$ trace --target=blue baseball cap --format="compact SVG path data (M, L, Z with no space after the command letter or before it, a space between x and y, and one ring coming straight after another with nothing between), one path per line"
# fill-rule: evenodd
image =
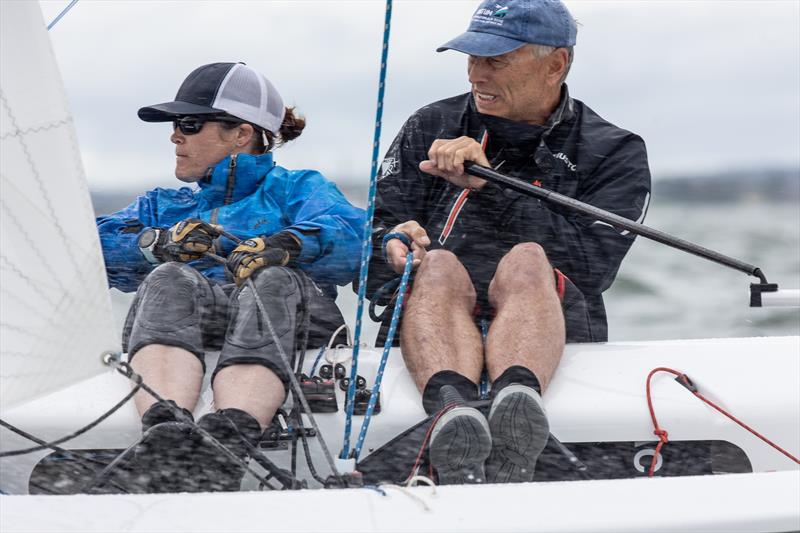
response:
M530 43L555 47L570 47L576 45L577 25L564 4L559 0L508 0L500 4L495 0L485 0L478 8L473 15L467 31L437 48L437 52L452 49L469 55L487 57L500 55L510 52Z

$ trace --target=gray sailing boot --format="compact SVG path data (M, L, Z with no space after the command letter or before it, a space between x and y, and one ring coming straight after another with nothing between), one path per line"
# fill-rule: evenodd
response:
M491 450L492 442L486 418L477 409L466 406L463 399L454 387L446 385L441 388L440 395L443 406L456 405L438 419L432 431L429 452L430 462L437 472L439 484L467 484L482 483L486 480L484 464Z
M491 483L508 483L533 481L535 465L549 438L549 426L539 393L533 388L519 384L512 384L503 388L493 400L489 415L489 425L492 437L492 445L491 454L486 464L487 481Z

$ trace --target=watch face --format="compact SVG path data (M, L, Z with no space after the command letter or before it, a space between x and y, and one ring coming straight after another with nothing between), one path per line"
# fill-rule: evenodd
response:
M139 248L147 248L151 246L155 241L157 237L157 231L151 228L147 228L140 235L138 240L138 244Z

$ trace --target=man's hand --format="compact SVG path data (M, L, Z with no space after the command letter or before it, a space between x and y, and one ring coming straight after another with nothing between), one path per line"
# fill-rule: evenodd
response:
M422 161L419 165L420 170L426 173L441 177L460 187L479 190L486 184L486 180L464 173L464 161L472 161L483 166L490 167L489 162L479 143L470 137L463 136L456 139L447 140L441 139L435 140L428 152L428 160Z
M300 245L296 238L289 233L283 232L269 237L263 236L242 241L229 255L227 261L227 268L233 274L236 284L240 285L258 269L269 266L285 266L300 252Z
M426 248L430 245L430 241L425 230L421 226L418 222L412 220L399 224L389 232L392 233L405 233L411 241L411 248L414 258L412 264L412 268L416 269L419 265L424 257L426 252ZM404 269L406 258L409 252L408 248L400 239L391 239L386 243L385 252L387 262L396 273L402 273Z
M191 218L177 223L160 235L160 246L156 246L155 255L164 261L175 261L186 262L199 259L212 248L213 242L220 234L220 226L209 224L199 219Z

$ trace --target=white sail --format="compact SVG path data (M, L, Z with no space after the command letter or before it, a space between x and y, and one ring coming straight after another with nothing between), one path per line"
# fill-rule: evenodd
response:
M114 326L102 257L90 199L77 145L75 132L49 38L38 2L3 0L0 4L0 140L0 395L0 408L4 409L99 373L105 369L100 360L104 351L119 351L119 335Z

